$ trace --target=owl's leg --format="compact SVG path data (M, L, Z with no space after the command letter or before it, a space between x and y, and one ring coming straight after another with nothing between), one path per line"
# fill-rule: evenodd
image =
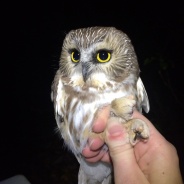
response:
M132 145L135 145L139 140L147 142L146 141L148 140L150 133L149 134L149 129L146 123L143 121L139 119L133 119L124 124L125 128L126 127L129 134L129 140Z
M133 109L136 104L136 102L133 96L128 96L124 97L115 99L111 102L111 116L121 117L124 123L125 123L129 120L131 119L133 113Z

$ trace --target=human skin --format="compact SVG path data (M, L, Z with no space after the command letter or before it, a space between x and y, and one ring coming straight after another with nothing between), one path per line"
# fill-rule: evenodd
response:
M87 161L92 162L102 161L111 163L113 164L114 172L115 184L132 184L136 183L147 184L183 184L181 174L179 167L179 159L175 147L164 138L148 119L141 114L135 110L132 117L143 120L148 126L150 131L150 137L147 142L139 141L134 147L128 143L126 136L127 134L126 130L123 126L113 119L108 120L110 107L108 106L99 111L93 125L93 132L98 133L105 132L105 139L103 140L100 138L93 138L89 139L89 143L87 147L83 150L83 155ZM101 148L106 142L109 148L109 152L104 152Z

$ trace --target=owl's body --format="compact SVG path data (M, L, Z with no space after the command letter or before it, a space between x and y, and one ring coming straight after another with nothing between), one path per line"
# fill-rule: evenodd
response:
M112 171L111 166L101 162L95 163L87 163L81 154L90 134L95 114L97 110L105 105L110 104L113 100L131 95L135 97L136 101L136 107L140 112L144 108L146 112L149 111L149 104L145 90L139 75L139 68L135 52L127 35L120 31L112 27L93 27L89 28L79 29L70 32L67 34L63 44L60 62L60 66L55 76L52 87L52 98L54 102L55 114L57 124L63 138L76 157L80 164L79 179L78 184L110 184ZM105 145L103 149L109 150Z

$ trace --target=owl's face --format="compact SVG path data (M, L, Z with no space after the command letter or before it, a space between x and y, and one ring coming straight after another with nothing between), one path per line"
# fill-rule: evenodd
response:
M109 86L111 81L118 82L125 80L129 75L134 75L133 77L137 78L139 71L136 55L129 39L126 34L112 27L92 27L90 28L86 28L74 30L71 31L67 34L63 44L61 56L60 61L60 69L62 76L68 78L73 86L98 87L104 88L108 84Z

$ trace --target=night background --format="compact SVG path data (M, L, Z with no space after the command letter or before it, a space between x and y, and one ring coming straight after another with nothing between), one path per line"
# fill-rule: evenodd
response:
M125 32L130 38L134 46L137 55L141 70L141 77L149 97L151 110L146 115L163 135L169 141L175 146L178 152L182 174L184 177L184 121L183 117L184 111L183 105L184 101L184 49L184 0L171 2L166 1L144 3L131 1L127 2L107 1L86 1L85 5L81 2L63 1L59 3L48 1L43 2L39 1L26 1L22 2L18 1L8 1L1 7L3 10L1 25L2 37L1 48L2 52L1 69L2 80L1 92L4 94L1 96L3 103L1 107L2 111L0 134L0 181L17 174L24 174L32 184L57 184L64 183L68 184L77 183L78 163L72 154L64 147L59 135L55 131L56 126L53 105L50 99L50 94L51 84L57 69L62 43L66 33L72 29L93 26L113 26Z

